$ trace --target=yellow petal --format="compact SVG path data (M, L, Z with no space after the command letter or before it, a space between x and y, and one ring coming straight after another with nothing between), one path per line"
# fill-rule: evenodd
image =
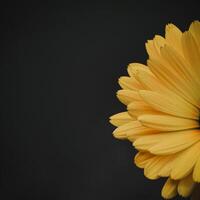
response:
M192 172L193 168L195 165L200 155L200 150L199 152L200 146L200 141L189 148L183 151L177 158L174 165L175 166L172 170L170 176L172 179L177 180L181 179L187 176Z
M110 117L110 123L114 125L115 126L120 126L125 124L134 120L128 113L129 112L122 112L117 114L116 114Z
M120 101L124 104L127 105L134 101L138 101L142 99L141 98L138 92L137 91L129 90L120 90L117 92L117 96Z
M182 38L182 43L184 55L186 59L187 59L192 66L198 67L200 63L200 51L199 47L194 38L191 32L187 31L188 32L184 32Z
M174 99L176 99L182 102L185 100L183 99L177 95L176 91L173 92L170 87L167 86L169 85L167 81L165 82L166 86L159 81L160 76L158 78L153 75L153 74L148 72L144 70L142 70L138 67L136 71L135 72L135 77L140 84L147 90L155 91L163 94L163 93L169 96ZM162 73L162 70L161 71Z
M148 40L146 44L145 44L147 52L150 58L158 58L160 55L160 48L166 43L165 39L162 36L156 35L153 40Z
M145 126L156 129L162 131L174 131L190 129L199 127L199 123L197 120L193 120L181 118L176 117L168 115L155 115L147 114L145 115L140 115L138 118L139 121Z
M196 182L200 182L200 157L199 157L195 165L193 173L193 180Z
M163 49L162 50L161 54L164 60L161 62L163 65L167 65L164 67L167 68L168 71L176 76L180 76L184 79L185 79L187 83L191 85L195 85L198 82L199 85L199 79L196 79L197 75L192 71L194 71L194 67L191 65L190 64L184 56L185 55L181 55L179 51L175 51L172 46L165 45ZM182 34L182 41L185 37L185 34L186 33ZM195 76L195 81L194 79ZM181 79L180 80L181 82Z
M177 157L179 153L175 154L169 155L168 156L164 156L166 161L164 165L163 167L162 165L162 167L158 173L158 176L163 177L169 177L170 174L172 169L174 168L174 166L176 155Z
M153 37L154 46L156 49L158 53L159 54L160 54L160 50L166 43L165 37L164 39L163 37L159 35L155 35L154 39Z
M148 162L153 156L153 155L147 152L138 152L134 158L134 163L135 163L137 167L142 168L146 167L145 166Z
M173 46L177 51L182 53L181 39L182 33L174 24L170 24L166 25L165 31L165 35L166 41L169 45Z
M135 148L139 150L144 150L156 155L167 155L176 153L185 149L189 147L199 141L200 141L200 130L185 130L187 131L172 132L162 133L150 135L148 135L138 138L134 143Z
M148 127L144 127L139 121L132 121L130 122L129 122L120 126L113 132L114 136L115 137L119 139L129 139L132 143L137 138L145 135L157 133L158 131L154 129Z
M150 174L152 177L152 173L154 176L161 177L169 177L169 175L174 166L174 159L176 158L177 154L174 154L166 156L157 156L153 154L151 154L155 156L148 162L149 164L150 162L150 169L147 163L144 168L148 168L145 170L147 173L147 169L149 168L149 172L148 175L146 172L147 178ZM153 162L156 164L154 165L152 167L151 162Z
M162 85L159 81L153 74L143 70L142 71L139 67L135 73L135 77L139 83L143 86L143 88L154 91L164 92L168 92L165 90L167 90L165 86Z
M192 175L191 174L185 178L181 180L180 181L178 185L178 191L179 195L183 196L184 197L189 197L193 191L195 186L195 183L192 178Z
M121 126L120 126L114 130L113 134L114 136L115 137L119 139L127 139L127 135L131 134L132 133L133 133L136 128L141 126L141 123L137 121L134 121L127 123Z
M140 90L139 93L143 100L147 103L153 108L159 111L169 114L181 117L193 119L199 119L199 110L194 106L181 98L175 97L171 95L171 96L160 94L156 92L143 90Z
M194 21L191 25L189 29L189 30L192 34L198 46L199 49L200 47L200 22L198 21Z
M124 77L120 77L118 83L119 81L119 85L124 89L132 90L136 91L143 88L140 84L135 78L131 77L122 76Z
M146 151L141 153L145 154L144 155L141 155L141 159L139 154L139 161L137 161L137 164L142 168L144 168L144 174L147 178L152 179L157 179L160 177L169 177L170 173L174 166L174 161L176 157L179 154L175 154L167 156L157 156Z
M154 58L159 56L159 55L154 45L153 40L148 40L145 44L147 52L149 56L149 57Z
M157 60L149 60L148 63L149 66L152 71L163 85L176 94L195 105L199 105L199 96L198 88L196 83L193 79L188 71L188 66L186 66L182 60L184 60L180 55L169 46L165 45L161 50L161 54L163 59Z
M131 103L130 103L127 108L130 115L133 116L137 117L138 116L141 114L143 114L145 112L151 111L153 110L149 105L142 101L135 101Z
M131 77L135 77L135 73L136 74L138 70L151 74L152 74L152 73L148 67L147 66L140 63L130 63L128 66L128 73Z
M188 62L181 56L179 52L174 51L174 49L169 46L166 45L163 49L162 47L161 54L162 56L165 61L166 67L165 65L165 70L170 74L172 78L176 78L176 83L177 81L176 87L185 97L193 103L199 103L199 98L200 98L198 89L199 85L197 84L196 77L194 81L194 73L191 72L191 67L190 69L188 68L189 66ZM199 78L198 81L199 83Z
M178 182L169 178L168 178L162 189L162 197L166 199L170 199L176 196L177 194L177 186Z
M158 133L158 130L157 130L147 127L143 126L140 122L140 127L139 125L136 127L131 131L126 133L126 135L129 141L133 142L138 138L148 135Z
M169 158L165 156L166 157L160 156L154 156L154 157L147 161L147 162L144 168L144 175L148 178L154 180L154 179L158 179L160 177L159 175L160 169L161 171L163 167L168 163L169 159Z

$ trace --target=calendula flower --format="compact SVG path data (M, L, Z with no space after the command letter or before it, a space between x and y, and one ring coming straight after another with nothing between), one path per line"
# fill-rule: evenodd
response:
M117 127L113 133L114 137L121 139L128 139L138 151L134 159L135 164L139 167L144 169L144 175L150 179L157 179L161 177L166 177L167 179L162 189L162 197L169 200L178 194L184 197L192 196L193 199L200 199L198 192L200 177L200 21L195 21L190 26L188 31L182 32L173 24L167 24L165 32L165 38L157 34L153 40L147 41L146 47L149 58L146 65L135 63L128 64L128 72L129 76L124 76L119 79L119 84L122 89L117 92L117 96L120 101L127 106L127 111L115 115L110 118L110 122Z

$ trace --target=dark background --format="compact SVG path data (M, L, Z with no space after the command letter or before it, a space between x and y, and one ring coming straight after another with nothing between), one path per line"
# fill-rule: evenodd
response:
M135 152L130 143L116 140L112 136L113 127L108 123L108 116L126 109L118 101L114 95L118 88L117 82L118 76L126 74L126 65L133 61L145 63L147 56L144 46L145 42L156 34L164 34L165 23L173 22L183 30L189 27L190 22L199 18L199 1L148 1L126 1L105 3L101 1L92 3L86 2L82 3L66 1L51 1L47 3L32 1L25 2L7 2L7 5L1 5L1 65L0 77L2 89L1 94L1 119L2 123L1 130L1 184L0 199L5 200L15 199L26 200L77 200L81 199L92 200L141 200L145 199L160 200L160 192L164 180L150 181L143 176L143 172L134 165L132 160Z

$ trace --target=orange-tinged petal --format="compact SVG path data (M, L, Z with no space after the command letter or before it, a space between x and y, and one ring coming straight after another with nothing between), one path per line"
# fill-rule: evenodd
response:
M200 64L200 58L199 60L200 54L200 50L198 45L193 36L191 32L187 31L183 33L182 39L182 43L184 55L187 60L188 60L192 67L193 66L198 67Z
M183 196L184 197L189 197L193 191L195 187L196 183L193 181L192 174L191 174L185 178L181 180L180 181L178 185L178 191L179 195Z
M195 21L191 23L189 30L192 34L198 46L199 49L200 47L200 22L199 21Z
M169 178L168 178L166 182L163 187L162 192L162 197L166 199L170 199L176 196L177 194L177 188L178 182Z
M195 165L193 172L193 180L196 182L200 182L200 155Z

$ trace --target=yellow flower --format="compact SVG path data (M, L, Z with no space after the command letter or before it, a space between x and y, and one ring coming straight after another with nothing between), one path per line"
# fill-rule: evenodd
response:
M119 79L119 84L122 89L117 92L117 96L120 101L127 106L127 111L115 115L110 118L110 122L117 127L113 133L114 137L121 139L128 139L138 151L134 159L135 164L139 167L144 169L144 175L150 179L157 179L163 176L167 178L162 190L162 197L169 200L178 194L184 197L193 196L192 198L200 199L197 195L200 181L200 21L195 21L190 26L188 31L182 33L174 24L167 24L164 37L157 35L146 43L146 47L149 57L147 61L147 66L139 63L132 63L128 65L128 72L129 76L124 76Z

